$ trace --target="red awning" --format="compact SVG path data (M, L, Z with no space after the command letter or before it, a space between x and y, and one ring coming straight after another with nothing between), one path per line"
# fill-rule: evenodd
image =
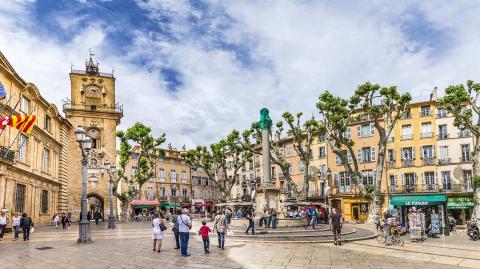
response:
M132 206L139 206L143 205L152 206L157 206L159 204L158 201L152 200L133 200L131 203Z

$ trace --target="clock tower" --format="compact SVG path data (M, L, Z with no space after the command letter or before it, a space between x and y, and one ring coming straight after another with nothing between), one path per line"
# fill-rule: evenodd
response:
M109 188L109 175L103 168L103 163L107 160L111 163L116 163L116 128L123 116L123 107L116 103L115 94L115 78L113 74L100 72L98 62L94 62L92 53L89 58L85 65L85 70L71 70L70 74L71 88L71 98L64 101L63 110L67 119L73 124L72 132L63 135L68 136L69 144L67 148L69 157L67 201L68 211L72 213L74 220L79 218L81 206L81 188L82 178L81 153L78 142L76 142L74 131L80 124L86 130L87 134L93 141L93 145L90 151L87 169L87 186L88 202L87 209L92 215L97 211L101 213L104 220L108 220L108 209L110 205ZM116 203L114 207L116 212Z

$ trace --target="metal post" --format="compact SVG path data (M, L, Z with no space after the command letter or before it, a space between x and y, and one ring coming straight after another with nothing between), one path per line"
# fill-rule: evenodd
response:
M116 228L115 221L115 217L113 211L113 197L112 174L108 170L110 182L110 212L109 216L108 229L114 229Z
M82 189L81 212L81 219L79 223L79 234L78 243L91 243L90 232L90 224L87 218L87 162L88 152L81 147L82 157Z

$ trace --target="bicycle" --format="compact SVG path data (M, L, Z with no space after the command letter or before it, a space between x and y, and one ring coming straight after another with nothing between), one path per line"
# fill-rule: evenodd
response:
M388 245L388 240L393 244L397 246L402 246L404 245L404 241L397 229L393 230L390 234L387 234L387 233L384 226L382 226L380 230L381 232L382 233L377 236L377 242L382 243L386 245Z

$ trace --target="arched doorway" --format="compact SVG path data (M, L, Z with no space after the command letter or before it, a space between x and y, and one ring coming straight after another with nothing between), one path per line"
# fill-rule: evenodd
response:
M102 218L103 221L104 219L104 199L99 196L95 194L89 194L87 197L87 212L91 213L90 214L92 220L95 212L99 212L101 214Z

